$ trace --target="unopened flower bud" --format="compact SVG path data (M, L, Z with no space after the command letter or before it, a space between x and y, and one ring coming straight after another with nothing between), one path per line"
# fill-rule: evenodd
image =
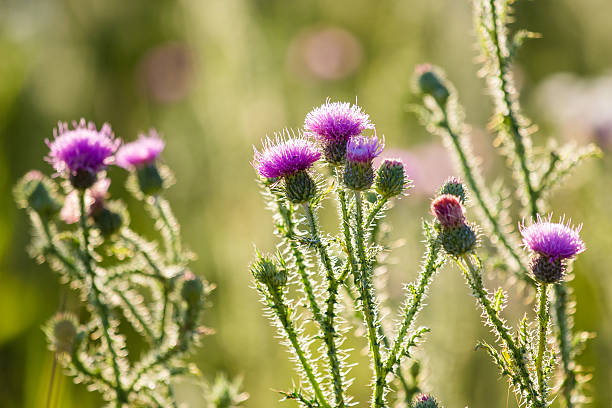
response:
M385 159L378 169L376 179L376 189L379 194L386 198L390 198L398 195L402 193L406 185L406 178L403 163L399 160Z
M413 404L413 408L438 408L439 406L437 402L433 396L425 394L420 394L422 395L417 396Z
M251 266L251 271L256 280L273 287L282 287L286 285L288 277L285 269L283 268L279 270L274 261L261 255L258 260Z
M102 236L106 237L110 236L115 233L121 228L123 221L120 213L113 211L106 207L98 209L92 213L92 217L94 221L96 227L99 229Z
M61 205L57 198L57 193L51 181L38 171L29 171L18 184L15 190L16 199L23 208L28 207L34 210L40 215L44 217L50 217L58 213L61 209Z
M465 223L465 218L460 200L456 196L449 194L444 194L433 200L431 204L431 212L440 223L443 228L453 228L461 226Z
M91 187L97 180L97 175L98 174L86 169L82 169L70 174L69 179L70 182L73 187L78 190L85 190Z
M445 85L442 78L430 64L424 64L417 66L415 71L417 76L417 83L420 91L424 94L432 96L440 107L444 107L450 95L448 88Z
M557 283L563 278L566 267L565 261L560 258L551 258L543 256L535 256L530 263L530 268L535 278L540 282L549 284L550 283Z
M466 224L461 225L456 227L442 228L440 235L442 245L447 253L457 257L465 254L471 251L475 246L477 242L477 236L472 227Z
M76 317L71 314L65 313L61 313L52 318L48 325L49 329L48 332L53 349L58 353L72 353L77 332L78 321L77 321Z
M151 162L143 165L136 168L136 172L138 183L140 190L143 194L147 196L154 195L158 193L163 189L164 181L155 162Z
M291 202L297 204L308 202L314 198L317 190L315 182L307 171L299 171L292 174L285 176L285 188L287 199Z
M462 183L458 178L454 177L450 177L441 188L439 194L442 195L448 194L453 195L459 198L462 204L464 204L466 196L464 187Z
M183 275L184 281L181 290L181 297L186 301L189 306L194 306L198 305L201 301L203 296L204 288L202 281L194 274L190 270Z

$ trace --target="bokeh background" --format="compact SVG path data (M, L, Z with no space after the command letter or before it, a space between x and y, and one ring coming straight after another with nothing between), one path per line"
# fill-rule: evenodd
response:
M185 240L199 256L192 269L218 285L204 322L218 331L206 339L194 358L206 377L212 378L217 370L243 377L251 408L280 406L273 389L289 388L294 374L264 317L247 268L255 242L266 251L274 248L270 216L263 207L250 163L253 145L275 130L300 127L307 112L327 99L357 101L364 106L391 147L406 160L416 185L411 196L397 203L391 217L393 239L405 238L405 245L394 252L389 278L393 289L414 278L421 251L419 222L426 215L428 199L441 181L453 171L440 140L427 134L410 112L412 70L426 60L445 67L466 106L477 152L483 156L487 179L494 179L505 166L490 146L491 137L486 130L491 105L477 72L470 3L466 0L307 0L290 2L281 0L4 0L0 2L0 346L0 407L44 407L53 358L39 327L60 306L60 287L54 274L30 260L26 252L29 231L25 214L15 209L10 188L30 168L52 171L42 159L56 122L85 117L98 123L109 121L119 137L129 141L153 126L167 139L165 162L174 170L178 183L167 193L182 224ZM545 144L548 137L581 143L598 142L606 154L612 143L612 3L600 0L542 0L517 3L518 25L542 33L543 38L526 43L515 66L526 112L541 125L534 143ZM609 407L612 400L611 251L612 161L606 155L583 166L551 200L554 211L584 223L583 234L589 250L576 262L577 328L598 332L579 363L594 369L591 393L594 407ZM438 277L420 323L433 327L425 346L426 385L449 407L514 407L516 403L485 353L472 351L476 340L491 337L479 324L479 314L456 268L446 267ZM66 379L60 379L58 407L99 407L101 399ZM181 398L196 407L200 401L192 387L180 388ZM122 196L122 171L113 169L113 193ZM361 381L352 390L363 401L367 395ZM141 215L134 214L134 225L150 229ZM400 293L395 289L390 293L395 302Z

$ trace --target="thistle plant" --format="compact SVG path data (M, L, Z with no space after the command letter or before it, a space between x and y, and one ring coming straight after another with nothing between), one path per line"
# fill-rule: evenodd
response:
M179 227L163 194L171 181L170 171L159 163L158 157L164 148L164 142L154 133L122 146L106 123L99 131L94 124L82 120L71 127L60 122L53 140L47 141L50 151L46 159L55 169L55 178L50 178L35 170L25 175L14 190L19 206L25 209L32 223L33 235L30 252L37 261L47 263L78 296L83 305L83 309L61 310L45 325L50 347L68 375L92 390L97 390L110 406L177 407L172 381L175 377L196 372L196 368L186 362L185 357L207 330L199 324L200 316L212 286L192 273L187 267L192 255L182 247ZM119 200L109 200L108 190L111 182L106 173L107 165L116 164L128 170L129 190L146 209L161 237L160 243L146 239L131 229L126 205ZM147 344L142 352L130 346L132 341Z
M263 254L258 251L250 269L266 310L292 356L301 380L294 389L282 392L283 396L307 407L344 407L356 404L350 392L352 355L346 344L351 334L351 323L356 314L360 319L359 325L365 331L371 371L371 407L385 407L398 398L395 379L403 391L404 406L412 406L413 398L422 385L414 382L418 375L418 363L411 366L412 382L405 379L402 367L428 329L415 324L432 280L445 261L434 222L423 221L425 249L421 270L416 281L406 285L404 304L396 314L397 323L393 332L386 330L381 311L382 292L373 283L384 248L377 236L376 228L383 220L392 200L404 196L411 185L400 160L385 159L376 170L372 162L384 150L384 141L373 132L369 136L363 133L375 127L360 107L346 103L329 101L307 115L303 132L284 132L264 141L262 150L255 150L253 164L259 176L264 198L273 215L275 233L281 240L276 254ZM319 219L321 209L328 200L335 201L338 212L338 225L335 234L323 232ZM429 396L414 406L438 407L434 399Z
M502 351L496 351L490 346L484 345L504 375L508 376L523 401L530 406L548 406L557 395L566 407L577 407L587 400L582 385L589 379L575 360L589 334L573 330L574 299L570 286L571 274L567 260L583 250L576 230L563 223L553 223L545 215L548 210L547 200L552 192L574 168L586 158L599 155L599 150L594 146L577 147L572 144L558 148L555 142L534 149L531 138L536 128L522 113L512 70L514 59L525 39L539 37L533 33L521 29L510 35L509 23L512 19L511 0L473 0L474 19L481 52L482 69L494 107L490 128L495 136L493 143L508 163L514 185L509 189L500 180L491 187L486 184L478 165L480 161L471 151L468 128L454 88L441 69L427 64L416 67L415 82L422 100L416 109L429 132L442 137L452 153L470 191L473 203L488 242L496 251L495 264L538 292L539 339L532 339L525 319L514 338L499 316L505 295L500 290L491 300L482 284L482 271L484 266L476 255L470 252L460 255L449 253L458 260L474 293L483 308L487 320L502 343ZM560 360L556 386L547 383L555 362L547 348L550 315L555 340L554 349ZM521 232L524 244L538 255L530 261L520 248ZM531 362L524 352L538 342L536 358ZM519 219L534 219L533 226L518 229ZM553 286L552 306L549 307L549 286ZM517 200L512 200L509 190L517 190ZM537 372L536 381L529 376Z

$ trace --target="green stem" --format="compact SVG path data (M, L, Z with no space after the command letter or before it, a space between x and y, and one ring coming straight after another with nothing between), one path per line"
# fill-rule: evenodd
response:
M97 285L95 280L96 276L92 266L92 258L89 249L89 232L87 224L87 209L85 201L85 190L79 191L80 197L80 223L83 241L82 244L82 251L86 272L90 282L91 290L94 300L93 305L99 315L102 325L102 329L103 335L111 356L113 370L115 378L115 384L113 388L115 389L117 401L117 407L121 407L123 403L127 403L127 397L121 383L121 374L118 362L118 358L110 332L111 328L106 305L102 303L101 297L101 292Z
M370 240L372 241L375 239L373 231L374 232L373 228L376 224L377 217L380 212L388 201L388 198L380 197L374 206L370 211L367 217L364 225L364 229L366 232L370 232Z
M478 268L472 261L472 254L465 254L459 259L457 259L457 263L461 268L468 283L480 305L483 311L487 316L490 323L508 351L518 372L518 377L521 381L519 384L521 388L526 394L528 401L532 402L534 408L546 408L545 404L540 398L529 375L522 351L516 344L504 322L499 317L496 310L492 304L487 292L483 287L480 262L478 259ZM461 263L461 259L464 261L465 265Z
M341 364L337 354L337 348L336 341L337 335L334 324L339 282L335 277L330 258L324 245L321 241L318 230L317 223L311 203L305 203L304 207L310 228L311 239L316 243L318 250L321 262L326 272L326 277L328 285L327 290L328 294L326 302L326 308L324 324L321 328L323 332L324 339L327 349L327 353L329 358L330 370L333 380L335 400L338 407L345 407Z
M560 351L563 369L565 376L562 386L562 390L565 402L566 408L574 408L575 404L572 400L573 391L576 385L576 375L571 365L572 358L571 331L571 327L568 320L567 307L567 288L564 283L559 283L554 286L554 312L557 339Z
M311 385L318 401L320 405L326 408L331 408L325 397L309 363L299 342L296 330L284 304L281 290L274 287L268 286L268 292L272 302L273 308L286 334Z
M155 340L155 336L145 319L138 311L135 306L121 289L117 288L113 290L117 296L119 296L125 305L126 305L130 312L142 327L148 339L152 342Z
M373 362L375 378L375 386L373 397L372 406L377 408L385 406L384 391L386 383L385 376L385 371L383 366L378 337L379 328L380 324L377 320L377 312L371 282L371 276L372 270L365 251L363 212L361 192L355 191L356 217L356 244L360 265L360 272L357 281L359 287L364 318L368 332L369 344Z
M426 262L420 275L418 284L411 300L406 306L403 320L392 348L388 355L385 365L385 373L391 372L395 364L400 362L401 358L400 353L401 348L408 330L422 306L422 302L429 286L431 284L434 273L438 270L441 265L437 263L439 251L439 240L428 240L425 256Z
M176 263L180 261L180 243L178 235L175 231L176 227L175 223L169 222L173 215L166 213L170 211L168 203L164 199L157 195L153 196L153 204L157 211L167 233L161 235L165 236L167 250L171 255L172 261Z
M549 319L548 306L548 285L545 283L541 283L538 289L539 295L539 309L538 313L539 327L539 336L538 351L536 359L536 370L540 392L543 398L547 392L543 369L543 362L547 341L547 332Z

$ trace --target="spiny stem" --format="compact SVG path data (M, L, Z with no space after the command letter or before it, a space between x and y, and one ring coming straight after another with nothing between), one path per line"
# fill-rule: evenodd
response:
M571 329L569 326L568 317L566 309L567 305L567 289L564 283L554 284L554 311L555 321L557 328L556 332L559 345L563 369L565 376L562 386L562 390L565 402L567 408L574 408L575 405L572 400L572 392L576 384L576 376L570 364L572 359L571 340Z
M345 407L341 365L337 353L336 339L337 335L334 324L339 282L335 277L332 265L326 248L322 242L318 232L317 221L311 203L305 203L304 207L310 228L311 239L316 243L318 250L321 262L325 269L328 286L327 290L328 294L326 302L327 306L325 314L324 324L321 328L323 333L330 365L330 371L333 379L335 400L338 407Z
M543 397L546 395L546 384L543 371L543 362L547 341L547 331L549 318L548 307L548 285L545 283L541 283L538 288L539 296L539 309L538 313L539 327L539 336L538 351L536 359L536 370L540 392Z
M331 408L325 397L309 363L304 353L298 340L297 333L289 315L282 297L281 289L270 286L267 286L268 291L268 295L271 299L274 310L289 340L312 387L319 403L322 406L326 408Z
M109 321L107 307L101 302L101 292L97 285L95 280L96 276L91 264L92 260L89 250L89 232L87 224L87 209L85 199L85 190L79 191L80 199L80 223L83 241L82 244L82 253L86 271L91 285L91 292L94 298L93 304L100 318L102 325L102 331L110 353L111 354L112 366L115 378L115 383L114 387L117 399L116 403L118 408L122 406L123 403L127 403L127 398L121 384L121 374L118 363L118 356L114 347L114 343L110 334L111 326Z
M426 253L425 257L426 261L419 278L419 281L410 303L406 306L403 320L392 348L388 355L385 365L385 373L392 371L395 364L400 362L401 357L399 354L406 335L409 328L412 324L421 306L428 287L432 280L433 275L438 269L437 261L440 246L439 241L429 239L427 243Z
M372 406L377 408L385 406L384 393L386 382L378 338L378 327L380 324L377 320L377 314L375 302L373 298L372 288L370 283L372 271L365 250L363 213L361 192L355 191L356 215L356 244L360 265L360 270L359 277L356 281L359 287L364 318L367 327L369 343L373 361L375 380L375 387L373 397Z
M480 261L476 257L479 267L475 266L471 258L476 256L470 254L466 254L456 260L458 264L461 268L467 281L483 311L484 311L497 334L502 340L505 346L510 352L514 364L518 370L519 377L521 381L519 384L523 390L527 393L528 400L532 402L534 408L546 408L545 403L539 397L538 393L532 383L524 358L523 354L520 349L516 344L505 324L499 317L496 310L491 303L487 292L484 288L482 281Z
M177 263L180 259L180 243L175 231L175 226L170 221L171 215L166 212L171 210L169 210L167 202L161 197L157 195L152 197L153 204L157 211L161 220L165 227L168 236L166 237L166 234L161 234L167 239L167 249L171 255L173 263Z

